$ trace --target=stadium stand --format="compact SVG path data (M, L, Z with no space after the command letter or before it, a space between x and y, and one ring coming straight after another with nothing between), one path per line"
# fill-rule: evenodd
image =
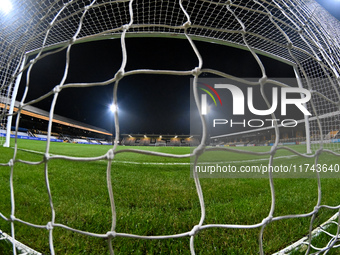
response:
M92 144L101 144L101 143L95 140L91 139L89 139L89 142Z
M93 126L58 115L54 114L51 137L51 140L55 141L74 142L74 139L78 139L86 135L85 141L80 140L83 143L100 144L111 144L110 139L111 141L112 134L106 130L98 127ZM47 130L49 118L49 113L36 107L29 105L24 108L21 112L20 129L19 127L18 138L37 138L36 140L42 139L43 140L47 139ZM0 131L0 136L6 136L6 127L1 124ZM19 101L15 102L14 112L18 111ZM15 130L14 123L13 123L11 129ZM11 136L16 135L12 130ZM0 107L4 107L2 104ZM13 118L14 122L15 118Z
M51 135L51 140L61 142L88 144L108 145L112 144L112 134L103 129L70 119L55 114L54 116ZM119 143L126 146L197 146L199 143L199 139L188 135L177 135L135 134L123 134ZM45 111L32 106L27 106L22 112L22 118L20 122L23 126L19 128L18 137L21 138L27 138L37 140L47 140L47 126L49 118L48 112ZM6 133L5 127L0 127L0 135L4 136ZM16 101L14 110L16 111L19 104ZM11 136L15 135L13 132Z
M198 138L187 135L168 135L148 134L123 134L122 137L121 144L125 146L196 146L200 143Z
M155 145L156 146L166 146L166 141L165 141L161 139L157 139Z

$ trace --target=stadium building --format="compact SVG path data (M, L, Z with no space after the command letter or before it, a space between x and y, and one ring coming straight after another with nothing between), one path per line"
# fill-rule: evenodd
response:
M90 125L55 114L54 113L51 137L51 141L58 141L78 143L105 144L111 143L112 137L112 133L104 129ZM49 112L43 110L33 106L25 106L25 109L21 110L20 123L17 136L20 138L36 140L46 140L49 118ZM11 130L11 137L14 137L15 133L15 129L16 115L14 115ZM0 132L1 137L6 135L6 126L1 123ZM3 112L5 108L9 109L9 106L2 103L0 103L0 112ZM17 100L15 103L14 112L18 112L19 103Z
M91 144L111 144L114 138L114 134L104 129L55 114L54 113L51 137L51 141ZM119 144L129 146L197 146L200 140L196 137L188 135L179 135L145 134L122 134L119 140ZM35 140L46 140L49 118L49 112L46 111L33 106L25 106L25 109L21 111L20 124L17 135L20 138ZM13 118L11 130L11 137L15 137L15 128L16 114ZM0 136L6 136L6 126L2 124L0 130ZM10 109L8 105L7 108L4 103L0 103L0 111L3 112L4 108ZM19 103L17 100L15 103L14 112L18 112Z
M197 146L199 143L199 139L196 137L188 135L167 135L145 134L123 134L121 144L127 146Z
M240 132L210 137L210 144L214 146L271 146L274 144L276 135L275 134L275 129L271 127L266 127L253 130L244 131ZM280 137L279 144L283 145L306 144L306 139L305 124L302 122L298 123L296 127L286 128L279 128Z

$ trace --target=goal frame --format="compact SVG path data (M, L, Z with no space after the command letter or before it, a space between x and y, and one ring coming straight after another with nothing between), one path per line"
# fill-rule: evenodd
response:
M22 76L27 60L31 56L41 53L67 47L68 43L66 42L61 42L61 43L49 46L42 49L37 49L33 51L29 51L25 53L21 64L20 65L19 73L17 77L12 95L9 113L8 114L7 121L6 140L3 146L6 147L10 147L11 124L13 117L13 111L18 90ZM157 33L129 33L124 37L129 38L161 38L174 39L185 40L186 38L183 34ZM274 60L279 61L292 67L294 71L298 84L299 88L303 88L301 81L301 78L298 73L297 65L292 62L278 56L257 49L253 49L256 53ZM191 39L208 43L215 43L223 46L237 48L242 50L249 51L247 47L239 44L208 38L199 37L195 36L191 36ZM74 44L86 43L90 43L96 41L106 40L113 39L120 39L120 34L116 35L98 35L90 36L78 39L74 41ZM306 146L306 152L311 154L310 128L308 116L305 115ZM307 108L306 103L305 106Z
M26 63L26 53L23 57L22 61L18 66L18 71L19 69L18 75L15 81L13 91L11 95L11 101L10 105L7 119L6 136L5 142L3 145L3 147L10 147L11 129L15 103L18 91L22 76L24 67Z

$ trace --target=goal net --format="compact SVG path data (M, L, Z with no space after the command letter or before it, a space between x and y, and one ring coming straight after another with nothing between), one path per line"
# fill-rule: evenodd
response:
M55 254L55 232L66 231L96 239L106 240L110 254L114 253L114 242L116 238L156 240L180 238L188 242L191 254L199 252L195 246L195 238L212 229L258 229L258 250L253 252L266 253L263 235L265 229L279 222L309 218L307 237L299 242L306 246L306 253L313 251L319 253L338 247L339 230L338 215L340 204L335 193L333 204L323 204L321 197L323 193L319 172L315 172L315 192L317 199L314 208L297 214L281 215L275 212L276 198L274 178L270 170L267 175L271 197L270 206L265 217L260 221L237 224L228 221L212 223L205 221L207 201L203 198L205 193L201 186L201 178L194 170L199 159L205 152L226 151L252 156L265 156L269 166L274 166L278 151L287 151L302 159L314 159L313 167L317 167L321 156L339 157L340 76L340 22L332 16L313 0L189 0L168 1L148 0L11 0L0 11L0 101L0 143L14 148L11 158L7 161L0 162L0 173L9 177L0 179L0 186L9 186L10 196L6 204L10 203L10 212L0 206L0 221L10 224L10 233L0 235L0 239L9 240L13 245L13 253L30 253L39 254L29 236L21 236L16 230L22 225L32 228L32 237L43 231L48 232L49 253ZM193 82L191 87L200 121L201 142L190 153L181 155L130 149L118 150L118 141L121 134L118 112L115 112L115 143L105 154L97 157L79 157L52 154L51 149L51 135L55 108L62 103L59 98L60 93L74 88L103 87L113 85L112 95L114 104L118 104L118 86L127 79L137 79L141 75L161 76L165 81L170 76L191 78ZM289 66L300 87L310 92L311 98L305 105L311 114L299 122L305 141L295 140L310 146L309 154L299 151L293 147L286 147L280 135L281 125L274 120L269 144L264 151L243 151L231 146L210 146L205 115L202 111L202 100L198 95L200 77L226 78L261 89L273 84L282 87L289 87L268 74L274 67L263 64L265 56ZM194 166L191 170L197 193L200 209L199 219L195 225L180 233L165 233L153 236L119 232L115 227L118 221L113 189L112 171L115 167L114 157L118 154L132 153L156 156L160 158L191 158ZM56 160L70 161L79 164L86 162L106 162L106 181L102 184L107 186L109 204L111 212L111 227L102 233L91 232L58 222L58 214L54 204L56 200L49 179L49 165ZM167 68L151 68L147 66L129 68L130 53L127 44L130 39L142 37L156 37L181 39L189 45L194 65L183 70L178 62ZM78 61L73 52L76 45L106 39L115 39L120 41L121 58L117 69L111 77L97 81L68 81L69 67ZM49 221L39 224L18 217L16 195L20 192L16 187L17 169L23 165L43 169L49 210ZM17 135L20 125L22 112L28 107L49 99L49 116L46 145L42 161L22 159L18 139L10 140L11 128L15 127L11 134ZM203 52L197 46L198 41L221 47L227 51L231 47L241 49L249 53L250 61L256 63L257 74L256 81L250 83L245 78L233 76L228 66L217 68L206 64ZM60 81L49 91L42 90L41 96L28 100L34 82L32 78L36 65L54 55L64 53L64 64ZM318 232L325 232L328 238L326 245L318 246L312 243L316 217L324 210L330 210L334 215L328 223L322 226ZM247 62L235 63L238 69L248 69ZM328 224L336 224L335 233L328 232ZM243 139L253 139L261 143L259 137L243 135ZM263 92L259 97L271 108L266 96ZM15 98L19 87L23 89L22 98ZM20 101L18 109L14 111L14 100ZM223 143L242 142L237 138ZM290 243L282 243L278 247L286 247ZM280 70L276 70L276 77L280 77ZM45 81L39 81L43 87Z

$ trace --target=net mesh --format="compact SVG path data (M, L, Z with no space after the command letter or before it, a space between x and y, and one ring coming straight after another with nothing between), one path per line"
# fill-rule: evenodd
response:
M10 170L11 215L0 212L1 219L11 222L11 237L15 238L15 224L22 224L49 232L49 245L51 254L54 254L54 229L69 230L84 235L108 240L109 251L113 254L112 240L118 237L126 237L146 239L163 239L185 237L190 238L190 252L195 254L194 239L200 232L212 228L250 229L259 228L259 253L264 254L263 239L263 230L273 222L296 218L310 217L310 234L316 216L321 208L325 208L338 212L340 205L321 205L322 192L319 175L317 185L318 199L313 210L302 214L274 216L275 194L273 175L268 176L272 198L269 213L262 221L246 225L235 225L224 222L217 224L205 224L205 203L199 177L193 172L194 180L201 209L200 219L194 227L186 232L161 236L147 236L116 232L116 213L111 176L111 169L115 167L113 160L117 153L134 152L162 157L185 158L199 158L204 151L215 150L205 146L206 130L205 122L202 117L202 143L190 154L180 155L134 150L117 150L117 143L104 155L93 158L82 158L50 154L50 141L53 116L59 93L68 88L108 85L114 83L114 101L117 105L117 91L119 82L126 77L140 74L189 76L194 78L193 91L197 94L197 79L204 73L241 80L223 71L203 67L203 60L193 40L200 40L244 49L250 52L258 64L262 74L256 85L261 86L274 82L267 77L265 69L258 55L262 54L294 66L305 87L312 92L312 99L308 106L314 117L311 121L311 137L314 148L313 154L306 155L290 149L298 157L314 158L316 165L321 154L328 153L338 156L337 149L338 145L329 138L338 124L340 68L340 23L312 0L272 0L184 1L137 1L123 0L119 1L99 0L86 1L66 0L59 1L45 0L12 1L13 11L7 14L2 14L0 21L1 33L0 74L1 116L1 129L5 128L13 85L22 72L27 72L26 87L16 118L16 130L20 125L20 113L27 106L38 102L51 95L53 96L49 114L48 137L44 159L40 162L24 161L17 157L17 141L11 161L1 163L1 171ZM107 184L111 209L111 228L105 233L88 232L59 223L56 219L54 200L49 181L49 162L58 159L80 162L107 160ZM147 36L184 38L188 41L196 55L198 64L189 70L162 70L148 69L126 70L126 64L129 57L125 42L127 37L149 37ZM120 38L122 51L121 66L112 78L101 82L75 83L66 83L69 64L71 60L70 53L74 44L107 38ZM20 164L43 165L51 215L50 221L40 225L28 222L16 217L13 177L15 178L15 165ZM35 64L46 56L60 51L66 49L66 62L63 76L59 84L52 90L40 97L27 102L26 97L30 87L30 73ZM337 247L339 226L335 235L330 234L330 241L326 247L312 247L309 234L307 254L311 247L320 252L327 252L330 247ZM269 164L274 165L273 159L278 149L279 133L276 128L274 145L267 154ZM115 112L115 127L117 140L120 135L118 112ZM22 64L25 55L33 56L30 62Z

